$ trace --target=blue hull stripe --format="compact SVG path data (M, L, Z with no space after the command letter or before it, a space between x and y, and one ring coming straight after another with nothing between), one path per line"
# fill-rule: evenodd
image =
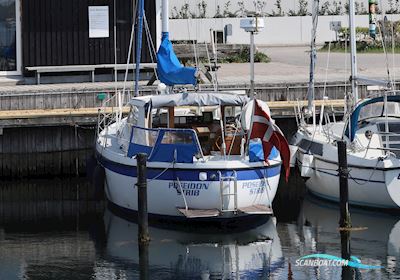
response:
M209 170L205 169L201 170L191 169L174 169L170 168L166 170L165 168L147 168L147 175L148 179L169 180L176 180L177 176L180 180L195 181L199 181L199 172L207 172L207 181L219 181L218 170ZM253 180L272 177L276 176L280 174L281 166L253 168L236 170L237 174L237 180ZM110 161L104 158L99 156L98 159L103 166L107 169L122 175L133 177L137 177L137 170L135 166L130 166ZM222 168L221 172L223 176L233 176L233 170L223 170Z

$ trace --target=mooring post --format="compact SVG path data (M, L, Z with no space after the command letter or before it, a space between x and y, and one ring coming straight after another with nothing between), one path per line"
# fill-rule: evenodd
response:
M351 256L350 237L350 231L348 230L343 230L343 228L340 232L341 240L341 255L342 259L350 260ZM345 280L349 280L354 279L353 274L354 276L354 270L352 267L348 266L342 266L342 279Z
M149 243L147 242L138 242L139 254L139 279L142 280L146 280L150 279L149 276Z
M136 185L138 189L138 222L139 228L138 237L139 257L140 279L143 280L148 280L149 278L148 266L149 262L148 249L149 244L148 221L147 194L147 168L146 164L147 160L147 154L143 153L139 153L136 158L137 162L137 183Z
M340 180L340 221L339 221L341 241L341 256L343 259L350 260L351 255L350 238L350 229L351 225L349 209L348 196L348 178L347 151L346 142L342 140L338 141L337 140L338 154L339 176ZM354 270L348 266L342 266L342 280L348 280L353 279Z
M147 196L147 168L146 164L147 160L147 154L143 153L139 153L136 158L137 162L137 182L136 186L138 187L138 214L139 236L138 234L139 243L148 243L150 239L148 231L148 219Z
M338 154L339 175L340 181L340 219L339 224L341 228L347 228L351 227L351 223L350 219L348 197L348 176L347 155L346 142L342 140L338 141L337 140Z

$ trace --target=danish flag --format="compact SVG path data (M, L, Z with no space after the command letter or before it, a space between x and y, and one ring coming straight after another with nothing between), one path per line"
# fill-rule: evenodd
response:
M260 105L256 99L254 103L255 104L254 113L252 121L252 126L251 130L250 139L258 138L262 140L262 144L263 148L265 162L268 162L268 157L271 151L273 146L274 146L279 150L284 168L285 168L286 182L289 176L290 170L290 152L288 143L282 132L277 125L273 122L271 118L268 114Z

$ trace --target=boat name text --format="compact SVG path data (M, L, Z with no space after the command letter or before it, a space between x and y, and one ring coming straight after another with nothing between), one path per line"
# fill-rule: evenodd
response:
M169 184L169 188L174 188L176 191L178 195L182 195L181 188L185 196L199 196L201 190L207 190L209 187L209 183L195 182L197 183L189 182L182 182L181 181L180 186L178 182L170 182Z
M247 189L249 190L249 194L252 195L263 193L265 190L265 180L259 180L255 181L251 181L245 182L242 184L242 189Z

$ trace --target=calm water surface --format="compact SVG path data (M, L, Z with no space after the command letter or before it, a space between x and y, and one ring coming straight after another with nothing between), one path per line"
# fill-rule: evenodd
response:
M304 187L298 179L292 177L288 185L282 185L275 202L277 225L272 219L253 229L234 232L222 233L214 228L172 227L165 224L150 228L151 241L148 250L148 266L140 264L137 237L137 224L127 220L105 206L104 202L87 201L92 191L90 184L83 179L49 180L22 182L2 182L0 189L0 279L140 279L140 271L148 270L149 279L342 279L342 269L337 267L296 267L296 260L302 256L315 253L324 253L341 256L340 236L338 230L339 211L336 205L304 194ZM400 279L400 216L352 208L352 221L354 226L361 226L369 229L351 233L351 253L365 264L383 266L383 269L371 270L360 269L354 272L354 279Z

